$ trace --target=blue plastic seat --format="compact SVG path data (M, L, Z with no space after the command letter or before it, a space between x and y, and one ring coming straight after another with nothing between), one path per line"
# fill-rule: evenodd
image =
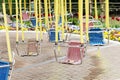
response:
M29 19L31 20L33 27L37 26L36 25L36 19L34 18Z
M5 62L0 60L0 80L8 80L9 72L10 69L9 62Z
M55 42L55 30L56 29L52 28L48 31L49 39L50 42ZM60 33L58 31L58 39L60 42Z
M105 44L103 38L103 33L101 29L99 28L91 28L89 31L89 44L92 45L104 45Z

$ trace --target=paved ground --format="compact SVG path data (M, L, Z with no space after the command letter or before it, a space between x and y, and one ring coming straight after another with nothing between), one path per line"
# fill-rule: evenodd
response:
M97 50L97 46L91 47L93 46L88 46L87 54L86 55L83 60L83 63L80 65L73 65L63 64L56 62L54 57L53 46L54 44L48 42L48 39L45 33L44 38L42 44L42 50L40 54L41 55L36 56L26 57L21 57L16 54L16 57L15 55L16 62L14 71L12 76L12 80L120 80L120 70L119 66L120 61L119 56L120 58L120 52L119 47L120 49L120 43L118 42L111 41L109 45L101 46L100 47L100 51ZM5 53L7 53L6 46L5 36L4 32L0 32L0 40L1 38L0 45L1 43L0 48ZM15 48L15 33L11 31L10 35L12 50L16 53ZM59 60L63 59L66 54L65 48L61 48L62 52L58 54ZM33 38L35 37L35 34L31 32L32 33L25 33L26 39ZM78 36L72 35L71 38L72 39L79 39Z

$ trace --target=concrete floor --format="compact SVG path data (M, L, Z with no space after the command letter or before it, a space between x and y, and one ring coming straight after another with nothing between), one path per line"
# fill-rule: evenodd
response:
M87 53L83 60L83 63L79 65L76 65L62 64L55 61L53 48L54 44L49 42L48 39L47 34L44 34L43 38L43 42L41 43L42 47L41 52L38 56L29 56L21 57L16 54L15 45L16 44L15 37L15 32L10 32L10 36L11 44L12 51L14 51L16 55L15 56L16 63L15 64L14 69L11 80L120 80L120 64L119 66L120 60L120 43L118 42L112 41L111 40L109 45L101 46L100 47L100 51L97 50L97 46L88 46ZM0 49L5 53L7 53L6 41L5 36L5 32L3 31L4 32L0 32ZM57 54L59 59L59 60L63 59L67 52L66 49L61 47L61 53ZM35 33L33 32L25 32L25 40L32 38L35 38ZM70 39L79 39L79 37L75 35L71 35ZM8 59L7 54L2 55L7 58L6 59L6 60ZM21 40L21 33L19 34L20 38L19 40ZM99 53L99 57L98 55Z

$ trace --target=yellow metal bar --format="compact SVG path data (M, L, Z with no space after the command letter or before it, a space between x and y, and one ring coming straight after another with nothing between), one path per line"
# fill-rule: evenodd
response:
M61 7L62 19L62 40L66 39L65 38L64 33L64 0L61 0Z
M61 0L58 0L59 5L58 3L59 7L58 5L58 16L59 14L58 19L59 19L61 15L61 3L60 5Z
M29 14L31 14L31 0L29 0Z
M58 43L58 0L54 0L54 3L55 7L54 5L55 13L55 42Z
M95 8L95 19L98 19L98 15L97 4L97 0L94 0Z
M50 19L50 24L52 21L51 10L51 5L50 0L48 0L49 5L49 9Z
M106 3L105 9L106 7L105 12L106 10L105 15L106 15L105 22L107 28L109 29L110 28L109 23L109 0L106 0L105 4Z
M71 0L69 0L69 8L71 14L72 12L72 4Z
M68 28L67 23L67 1L65 0L65 4L64 2L65 6L65 25L67 31L67 26Z
M26 0L24 0L24 11L26 11Z
M85 6L86 18L86 36L88 42L89 40L88 30L89 24L89 0L85 0Z
M79 0L78 2L78 6L79 16L80 25L79 23L80 31L80 39L81 43L84 43L83 34L83 0Z
M38 17L37 4L37 0L35 0L35 4L34 2L35 6L35 11L36 23L35 32L36 30L36 41L38 41Z
M9 7L10 15L11 17L12 15L12 0L8 0Z
M41 14L41 8L42 8L41 4L41 0L39 0L39 16L40 28L40 40L44 39L41 37L43 37L42 32L42 27Z
M12 58L11 49L9 36L8 28L7 24L7 20L6 15L7 17L6 13L6 9L4 1L2 4L4 17L4 25L6 29L6 39L8 52L9 62L12 62Z
M45 14L45 23L48 28L49 31L49 26L48 15L48 11L47 0L44 0L44 4Z
M19 1L15 0L16 6L16 42L20 41L19 40L19 36L18 31L19 30L18 25L18 2Z
M23 25L22 14L22 2L23 1L19 0L19 4L20 12L20 21L22 29L22 41L24 41L24 32L23 27L24 29Z

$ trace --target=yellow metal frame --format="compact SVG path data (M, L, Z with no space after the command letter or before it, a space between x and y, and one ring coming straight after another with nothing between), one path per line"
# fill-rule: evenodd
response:
M79 17L80 25L79 23L80 31L80 39L81 43L84 43L83 36L83 0L78 0L78 7Z
M65 12L64 7L64 0L61 0L61 9L62 21L62 40L66 39L65 38L64 33L64 16L65 18L64 14L64 10Z
M55 15L55 42L58 43L58 0L54 0L55 5L54 3Z
M26 11L26 0L24 0L24 11Z
M51 12L51 5L50 0L48 0L49 5L49 9L50 19L50 23L52 23L52 19Z
M19 40L19 36L18 31L19 30L18 25L18 2L19 1L15 0L16 4L16 42L20 41Z
M8 29L7 22L7 18L5 17L7 17L6 13L6 9L5 2L2 3L4 18L4 24L6 31L6 39L8 52L9 62L13 63L12 62L13 60L12 57L12 53L11 55L12 51L11 53L11 47L10 42Z
M86 36L88 42L89 40L88 30L89 26L89 0L85 0L85 5L86 17Z
M65 16L65 21L64 19L65 22L65 26L67 31L67 26L68 28L67 23L67 0L65 0L64 2L64 6L65 12L64 10L65 14L64 12Z
M37 4L37 0L35 0L35 3L33 4L37 5L35 7L35 12L36 24L35 30L36 32L36 41L38 41L38 17Z
M30 10L29 14L31 14L31 0L29 0L29 12Z
M44 4L45 14L45 23L48 28L49 31L49 26L48 15L48 11L47 0L44 0Z
M69 0L69 8L71 14L72 12L72 4L71 0Z
M9 0L8 2L10 14L11 17L12 15L12 0Z
M98 15L97 4L97 0L94 0L95 8L95 19L98 19Z
M24 32L23 28L24 28L22 25L23 24L22 15L22 2L23 1L19 0L19 4L20 12L20 21L21 25L22 29L22 41L24 41Z
M106 0L105 3L106 3L105 10L106 11L105 14L106 15L105 22L107 28L109 29L110 28L109 21L109 0Z
M42 31L42 27L41 14L41 8L42 8L41 4L41 0L39 0L39 16L40 28L40 40L44 39L43 38Z

